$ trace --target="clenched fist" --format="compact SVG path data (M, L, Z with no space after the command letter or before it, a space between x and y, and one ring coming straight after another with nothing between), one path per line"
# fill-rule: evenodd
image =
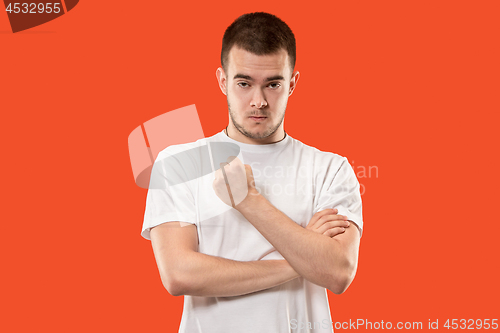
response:
M244 200L248 195L250 193L254 194L256 192L252 170L250 165L245 165L236 157L233 156L228 158L227 162L221 163L221 168L216 171L213 183L213 187L216 194L224 203L234 208Z

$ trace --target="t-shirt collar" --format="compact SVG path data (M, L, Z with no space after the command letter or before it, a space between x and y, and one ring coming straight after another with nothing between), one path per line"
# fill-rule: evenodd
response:
M275 143L259 145L255 144L249 144L240 142L235 140L231 138L226 135L224 129L217 134L220 140L227 142L235 143L235 144L239 145L241 150L247 152L260 153L264 153L275 152L285 147L290 141L290 137L285 131L285 138L280 141Z

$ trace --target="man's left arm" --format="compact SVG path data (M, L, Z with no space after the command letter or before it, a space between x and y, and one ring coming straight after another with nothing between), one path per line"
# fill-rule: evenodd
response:
M331 238L322 234L315 233L300 226L275 207L259 193L253 186L249 186L249 192L246 198L235 207L278 251L299 274L311 282L326 288L337 294L343 293L354 279L357 267L360 238L360 233L357 226L350 220L351 224L343 233ZM253 180L250 167L246 166L247 176Z
M274 206L256 190L252 169L249 165L244 165L236 158L221 164L221 168L216 172L213 187L218 197L224 202L239 211L276 249L283 256L296 272L311 282L326 288L337 294L344 292L353 280L357 268L359 245L362 225L361 214L361 201L359 190L359 185L352 169L346 159L338 168L327 168L338 171L320 176L323 185L318 189L316 205L318 212L314 219L318 219L314 224L314 228L330 219L319 211L326 208L338 208L338 213L342 215L346 214L351 226L346 228L344 232L333 237L304 228L296 223ZM324 226L328 228L334 224Z

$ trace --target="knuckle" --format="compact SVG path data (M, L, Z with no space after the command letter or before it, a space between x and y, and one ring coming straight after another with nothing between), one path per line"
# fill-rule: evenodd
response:
M328 226L331 228L337 227L338 226L336 222L334 221L330 221L332 222L328 222Z

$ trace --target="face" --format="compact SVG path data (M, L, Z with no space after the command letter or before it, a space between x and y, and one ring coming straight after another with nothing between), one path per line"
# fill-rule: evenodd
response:
M288 97L292 94L299 76L298 71L292 76L289 59L287 52L283 49L276 53L268 55L256 55L235 46L229 52L227 68L227 74L221 67L217 71L217 76L220 88L227 97L229 116L228 135L235 140L246 143L261 144L276 142L282 139L284 135L284 118Z

